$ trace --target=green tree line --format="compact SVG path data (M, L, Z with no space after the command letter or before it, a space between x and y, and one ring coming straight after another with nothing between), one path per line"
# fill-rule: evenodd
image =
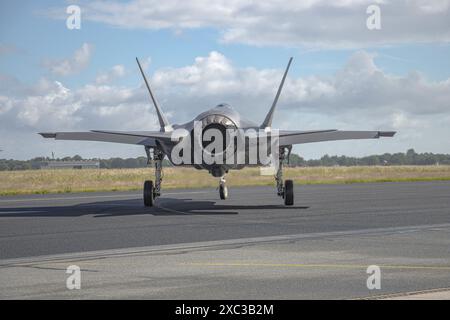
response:
M361 166L366 165L370 166L375 165L434 165L438 164L445 165L450 165L450 154L416 153L413 149L409 149L406 153L387 153L380 155L372 155L364 157L333 156L325 155L318 159L306 160L295 153L290 155L290 166ZM90 159L84 159L78 155L55 159L57 161L92 160L98 160L100 163L100 168L140 168L148 166L146 157L128 158ZM11 170L16 170L39 169L43 164L53 159L47 157L38 157L28 160L0 159L0 171ZM165 159L163 165L170 166L170 163Z
M318 159L306 160L296 154L292 154L290 158L290 164L293 166L362 166L385 165L435 165L439 164L444 165L450 165L450 154L419 153L415 153L414 149L410 149L405 153L387 153L380 155L372 155L360 158L344 156L333 156L325 155Z

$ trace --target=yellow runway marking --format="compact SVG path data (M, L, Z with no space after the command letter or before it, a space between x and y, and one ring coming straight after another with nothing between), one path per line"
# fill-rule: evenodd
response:
M365 270L370 265L335 264L304 264L286 263L288 264L280 263L179 263L179 265L188 266L220 267L271 267L316 268L327 268L356 269L361 269ZM450 271L450 266L431 266L409 265L377 265L382 269L399 269L422 270L447 271ZM14 267L29 266L64 266L77 261L76 259L67 259L67 261L47 261L31 263L18 264ZM79 266L94 265L102 264L96 259L88 259L84 260L84 259L78 261ZM374 296L370 298L376 297Z
M369 265L336 264L314 264L276 263L183 263L183 265L199 266L212 267L282 267L315 268L331 268L354 269L366 269ZM450 271L450 266L423 266L417 265L413 266L409 265L377 265L382 269L408 269L427 270L431 270Z

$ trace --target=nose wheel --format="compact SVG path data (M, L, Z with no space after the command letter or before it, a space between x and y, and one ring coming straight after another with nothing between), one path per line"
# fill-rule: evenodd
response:
M224 178L225 177L221 177L219 184L219 191L220 199L224 200L227 199L228 195L228 189L226 185L226 182Z

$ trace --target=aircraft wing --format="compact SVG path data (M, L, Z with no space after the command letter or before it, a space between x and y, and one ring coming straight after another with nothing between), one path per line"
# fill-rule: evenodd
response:
M343 131L332 129L331 130L309 131L291 131L279 130L279 144L280 146L318 142L327 141L342 140L365 139L377 139L381 137L390 137L394 136L396 132L390 131Z
M149 146L156 146L156 140L166 140L170 141L171 137L171 132L149 131L111 131L91 130L93 131L79 132L56 132L38 133L45 138L53 138L56 140L69 140L92 141L108 142L129 144L133 144Z

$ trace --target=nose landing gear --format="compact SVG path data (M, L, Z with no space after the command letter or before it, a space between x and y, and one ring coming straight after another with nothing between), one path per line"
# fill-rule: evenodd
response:
M228 189L226 185L226 181L223 175L220 179L219 184L219 191L220 199L224 200L227 199L228 195Z

